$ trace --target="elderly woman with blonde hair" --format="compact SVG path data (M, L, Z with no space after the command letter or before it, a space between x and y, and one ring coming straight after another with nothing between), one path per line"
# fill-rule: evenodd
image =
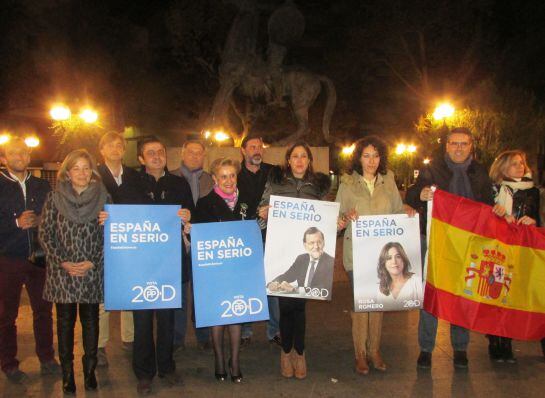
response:
M39 234L47 258L46 279L43 296L45 300L56 303L58 347L63 376L63 393L74 394L76 390L73 366L74 329L78 310L82 328L84 385L86 390L94 390L98 387L95 372L97 360L99 313L99 305L103 300L103 229L99 220L103 208L110 198L97 172L95 161L85 149L79 149L68 154L59 169L57 187L48 197L43 208Z

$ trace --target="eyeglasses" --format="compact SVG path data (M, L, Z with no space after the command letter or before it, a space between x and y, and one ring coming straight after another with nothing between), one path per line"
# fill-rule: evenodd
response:
M449 141L448 143L450 146L464 149L468 148L471 144L470 142L457 142Z

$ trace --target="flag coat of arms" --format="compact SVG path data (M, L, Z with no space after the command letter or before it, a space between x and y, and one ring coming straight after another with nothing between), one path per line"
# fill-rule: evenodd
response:
M508 223L492 213L491 207L438 189L434 195L428 254L428 266L424 299L424 309L436 316L449 322L478 332L526 340L545 338L545 229Z

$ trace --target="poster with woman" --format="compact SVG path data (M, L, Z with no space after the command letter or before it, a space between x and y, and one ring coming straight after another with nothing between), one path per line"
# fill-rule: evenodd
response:
M422 265L421 258L419 221L418 216L410 217L404 214L397 215L361 216L352 224L353 253L354 263L354 307L356 312L387 311L397 311L421 308L423 299Z
M272 195L270 201L271 208L269 209L264 263L268 295L293 297L322 300L331 300L331 290L333 275L336 240L336 226L339 209L339 203L314 200L283 197Z

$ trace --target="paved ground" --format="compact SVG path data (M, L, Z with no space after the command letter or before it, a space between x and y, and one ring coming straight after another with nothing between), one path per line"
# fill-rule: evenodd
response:
M253 343L241 353L241 364L244 376L243 385L234 385L229 381L218 383L213 376L213 356L211 352L201 352L195 346L193 332L188 336L187 349L177 357L177 365L185 379L185 387L168 388L156 379L154 396L161 397L363 397L429 397L545 397L545 366L538 342L515 342L515 348L519 362L515 365L490 363L486 354L486 339L481 335L473 333L469 352L470 366L468 371L454 371L447 325L441 323L431 371L417 371L415 364L418 353L416 333L418 317L417 312L391 313L385 315L382 350L383 356L389 367L385 373L373 371L367 376L358 376L353 371L353 356L349 312L351 301L348 282L335 282L333 303L312 303L308 306L307 341L308 378L304 381L286 380L279 375L279 348L266 342L264 324L256 325ZM56 397L62 395L60 379L55 377L40 377L38 360L34 357L30 307L25 296L20 312L19 335L21 368L29 374L30 380L26 386L14 386L0 375L0 397ZM121 350L119 338L119 315L115 313L111 316L112 340L108 349L110 367L98 372L100 391L86 394L83 388L80 365L76 368L78 396L101 397L135 397L135 382L130 363L130 356ZM76 356L81 358L81 343L77 342Z

